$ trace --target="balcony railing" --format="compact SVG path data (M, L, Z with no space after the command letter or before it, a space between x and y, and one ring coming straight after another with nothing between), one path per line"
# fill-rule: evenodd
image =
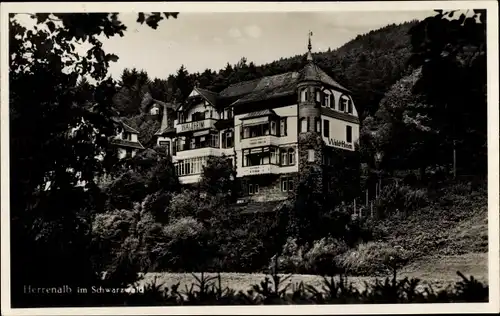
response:
M212 118L208 118L208 119L201 120L188 122L177 124L176 129L177 133L182 133L195 131L207 129L211 129L215 127L215 123L217 120Z
M241 139L240 144L241 142L241 148L248 148L266 146L278 146L279 144L279 137L274 135L267 135L265 136L264 136L248 138Z
M186 151L191 150L201 149L206 148L213 148L218 149L220 148L218 144L197 144L193 146L192 146L188 144L184 145L179 145L177 151L178 152Z
M274 164L267 164L263 165L260 165L244 167L237 169L238 171L238 176L260 175L265 174L278 174L279 172L279 166Z

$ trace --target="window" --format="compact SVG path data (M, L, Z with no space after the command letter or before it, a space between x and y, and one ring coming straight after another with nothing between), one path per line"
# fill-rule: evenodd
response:
M265 147L246 149L243 150L243 167L248 167L253 166L273 164L278 164L278 152L279 154L278 148L273 146L274 147Z
M203 170L203 167L206 166L209 157L197 157L195 158L191 158L179 161L175 166L176 172L178 176L182 176L194 174L201 174Z
M330 134L329 127L329 121L326 119L324 119L323 122L324 124L323 129L323 133L324 137L327 137L328 138Z
M281 166L287 166L294 165L295 163L295 149L293 148L282 148L281 151Z
M300 92L300 101L303 101L301 102L307 101L307 99L308 93L307 88L303 88Z
M222 133L222 148L230 148L234 147L234 142L233 131L227 131Z
M345 95L341 97L339 104L339 110L343 112L349 111L349 108L351 108L351 113L352 111L352 105L350 105L350 99L346 96Z
M346 126L346 142L348 143L352 143L352 127L350 126Z
M281 165L284 166L288 165L288 154L286 150L282 150L281 153Z
M292 177L285 177L281 178L281 190L284 192L293 191L294 187L294 182Z
M318 118L316 118L315 121L315 126L316 132L320 133L321 131L321 120Z
M125 148L125 157L127 158L131 158L133 156L132 153L132 149L127 148L126 150Z
M287 125L286 127L287 120L286 118L282 118L280 121L280 136L286 136L287 134Z
M303 132L301 133L307 132L307 122L306 118L301 118L301 127L300 132Z
M315 160L315 153L313 149L308 149L307 154L308 152L308 162L314 162Z
M277 135L277 125L276 121L271 121L270 126L271 124L271 135Z
M277 130L277 123L274 121L272 121L267 123L256 125L246 126L242 126L242 138L248 138L259 137L268 135L272 135L276 136L278 135Z
M316 94L315 92L316 98L316 102L321 102L322 96L321 97L322 93L320 90L316 90Z
M170 155L170 141L159 141L159 146L164 147L166 152L166 155Z
M347 112L350 114L354 113L353 112L353 106L351 100L348 100L347 105Z
M294 165L295 163L295 150L293 148L289 148L288 151L288 164L290 165Z
M192 114L192 116L191 120L194 121L204 120L208 115L208 111L204 112L197 112Z
M324 106L327 107L331 107L331 96L330 91L326 90L324 92Z
M279 148L275 147L270 149L270 163L273 164L279 165Z
M232 108L228 108L224 109L221 113L221 118L224 119L232 119L233 117L233 112Z
M259 186L258 184L254 184L250 183L249 185L248 183L248 194L251 195L258 194L259 192Z
M131 133L127 132L123 132L123 139L129 141L130 141L132 137Z

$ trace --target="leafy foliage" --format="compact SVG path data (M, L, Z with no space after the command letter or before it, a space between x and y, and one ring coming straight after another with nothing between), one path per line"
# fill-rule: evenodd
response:
M84 286L88 284L98 284L98 276L89 263L90 227L90 212L103 206L95 179L111 168L116 161L107 140L116 133L118 128L111 119L115 114L109 105L116 90L114 82L106 77L109 63L117 60L117 56L103 51L99 35L110 37L117 35L123 36L126 28L120 21L117 14L97 13L87 14L42 13L30 15L36 24L31 30L18 23L14 14L9 17L9 72L10 100L11 222L13 251L11 256L12 276L12 306L27 306L31 304L23 292L23 285L29 284L47 287L61 284ZM91 46L85 54L80 55L75 48L76 43L87 43ZM98 83L94 86L80 79L90 77ZM32 261L41 263L33 266Z

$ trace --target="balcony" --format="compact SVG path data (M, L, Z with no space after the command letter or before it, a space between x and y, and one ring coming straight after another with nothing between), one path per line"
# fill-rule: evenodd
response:
M270 135L265 135L267 136L262 136L249 138L245 138L241 139L241 148L249 148L265 146L278 146L279 144L279 138L278 136Z
M217 146L206 145L204 146L195 146L193 147L185 145L186 146L179 146L178 150L176 153L175 157L178 159L182 159L194 157L205 156L221 156L222 154L221 149Z
M213 129L217 120L212 118L208 118L208 119L201 120L188 122L177 124L176 128L176 132L179 133L184 133L202 130L209 129Z
M254 175L273 174L278 174L279 172L280 167L278 165L268 164L266 165L261 165L253 166L238 168L237 171L237 175L238 177Z

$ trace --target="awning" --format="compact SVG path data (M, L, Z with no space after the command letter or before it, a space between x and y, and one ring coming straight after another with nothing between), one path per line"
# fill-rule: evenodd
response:
M254 118L265 117L273 116L277 116L277 114L271 109L264 109L266 110L262 110L249 113L248 114L241 118L241 120L246 120Z
M258 117L260 118L255 118L244 120L242 121L242 125L245 126L251 126L264 124L269 122L269 117Z

